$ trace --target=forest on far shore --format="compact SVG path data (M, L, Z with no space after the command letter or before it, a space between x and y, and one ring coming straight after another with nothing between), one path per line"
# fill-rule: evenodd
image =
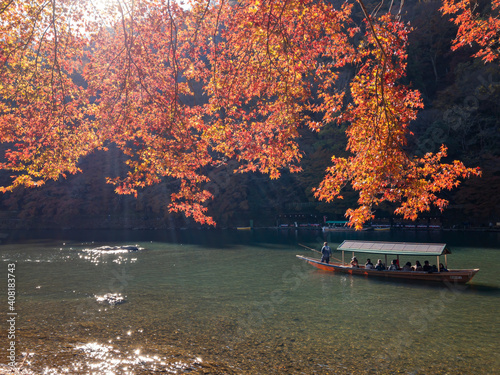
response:
M442 213L437 210L421 214L421 222L438 222L444 227L489 227L500 222L500 149L500 66L471 58L474 52L473 48L451 51L450 44L456 33L456 27L438 12L440 1L427 1L405 5L406 13L404 17L414 28L409 41L407 79L413 89L419 90L424 100L425 108L419 111L418 119L411 124L412 135L407 146L407 153L422 156L428 152L437 152L442 144L448 146L448 160L462 160L467 167L480 167L483 175L465 181L456 189L440 194L451 203ZM39 189L17 189L0 197L0 230L20 229L91 228L123 228L156 229L179 227L201 227L181 214L170 214L167 209L170 195L180 184L170 179L140 191L137 197L116 194L112 185L106 184L105 177L117 177L126 175L125 156L110 144L109 152L98 151L81 160L79 166L83 172L57 181L50 181ZM302 128L299 142L304 155L299 173L284 173L279 180L270 180L268 176L258 173L234 174L235 164L231 163L208 171L209 182L206 187L215 197L208 204L208 214L214 218L218 228L246 226L266 227L297 222L321 224L325 220L345 220L344 214L347 208L356 206L357 194L347 188L343 199L328 203L316 201L311 189L318 186L331 162L330 155L347 156L345 128L330 124L317 133ZM375 210L375 221L396 223L403 220L393 215L393 207L387 204ZM354 76L354 70L345 69L342 78L346 83ZM0 175L0 187L7 183L9 174L3 171Z

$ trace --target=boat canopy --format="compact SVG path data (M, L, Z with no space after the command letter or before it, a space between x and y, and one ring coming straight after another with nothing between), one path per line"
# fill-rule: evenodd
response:
M397 242L365 241L359 241L345 240L336 250L349 251L361 253L374 253L385 254L402 255L423 256L427 255L431 256L433 255L438 256L451 253L445 244L433 243L419 243Z

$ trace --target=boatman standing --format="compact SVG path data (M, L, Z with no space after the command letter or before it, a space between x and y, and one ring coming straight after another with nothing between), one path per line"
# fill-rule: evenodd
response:
M322 255L321 262L326 262L327 264L329 263L329 259L331 254L331 250L327 242L324 242L324 244L321 250Z

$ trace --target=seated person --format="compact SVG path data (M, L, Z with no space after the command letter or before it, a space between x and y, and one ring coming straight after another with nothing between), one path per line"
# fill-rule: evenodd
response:
M370 259L368 258L366 263L365 265L365 269L374 269L374 266Z
M430 262L426 260L425 262L424 260L424 266L422 268L423 271L427 272L432 271L432 266L428 263Z
M412 269L411 262L405 262L407 263L403 266L402 270L405 271L412 271Z
M391 265L389 267L389 271L394 271L399 270L399 268L397 264L397 260L395 258L391 263Z
M439 266L439 271L442 272L448 272L448 271L442 263L440 263Z
M357 258L355 257L353 257L350 263L352 268L359 268L359 264Z
M381 259L378 259L377 263L375 267L375 269L379 270L379 271L387 269L386 268L384 264L383 264Z
M417 260L415 263L414 270L417 271L422 271L423 269L423 268L420 262Z

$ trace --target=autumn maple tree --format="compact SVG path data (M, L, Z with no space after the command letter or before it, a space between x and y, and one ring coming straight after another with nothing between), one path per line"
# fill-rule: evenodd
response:
M358 228L373 216L373 209L383 201L399 203L395 212L411 218L435 205L442 209L447 203L436 194L458 185L461 178L480 173L458 161L448 164L442 162L447 149L418 159L405 149L410 124L423 104L419 93L404 84L407 40L411 27L401 20L398 9L388 9L384 14L370 13L361 0L336 7L330 2L308 0L262 1L258 0L226 1L193 0L184 5L168 0L108 1L105 8L95 1L75 0L23 1L0 0L0 133L7 150L0 164L1 169L11 171L12 183L0 189L5 192L20 186L33 187L78 171L78 161L95 150L104 150L115 144L127 157L128 175L108 179L119 193L136 195L138 190L170 177L179 181L179 189L171 194L170 210L183 212L201 223L215 224L207 214L205 202L213 196L205 188L208 169L235 160L239 163L238 172L258 171L278 179L282 170L300 171L299 126L318 131L328 122L348 123L348 149L352 156L345 158L334 157L323 181L314 193L320 199L330 201L341 196L341 189L348 183L359 192L359 207L348 211L350 223ZM346 67L355 68L355 75L347 89L337 85L337 78ZM352 16L353 9L361 9L365 20L358 25Z

